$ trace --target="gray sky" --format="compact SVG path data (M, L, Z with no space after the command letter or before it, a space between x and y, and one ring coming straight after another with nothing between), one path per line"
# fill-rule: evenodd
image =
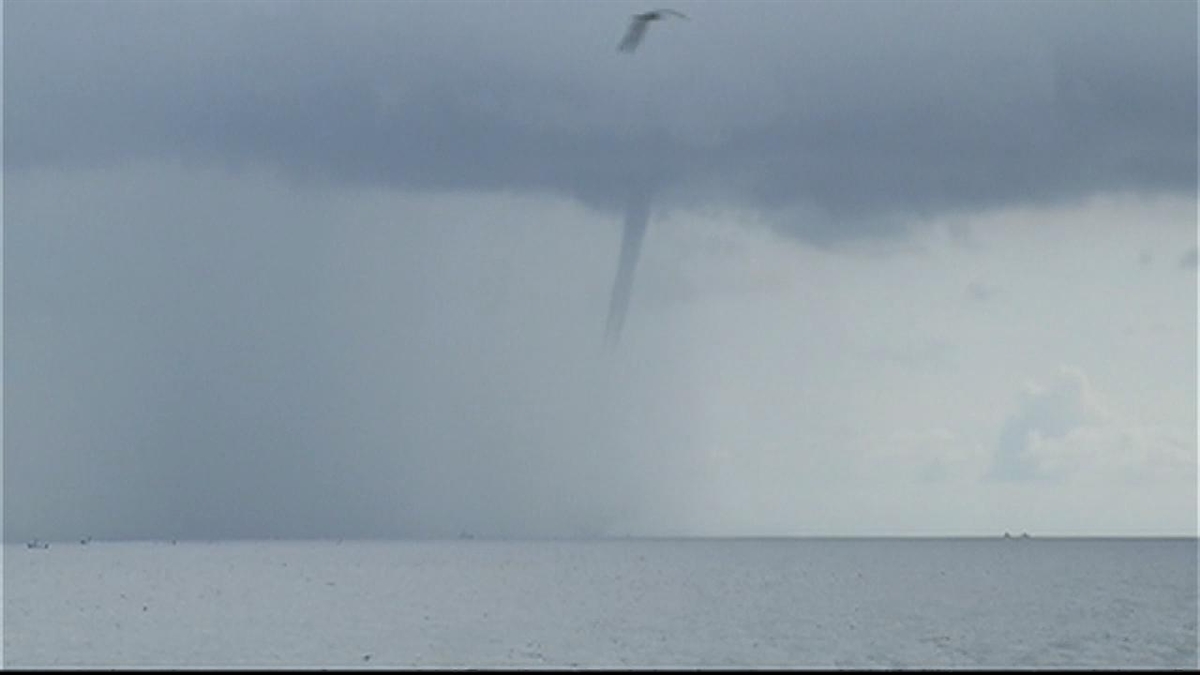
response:
M5 537L222 537L693 534L1195 534L1197 517L1196 418L1197 10L1192 2L676 2L691 20L656 22L635 54L616 51L636 2L8 2L4 4L5 360ZM619 349L600 348L627 198L652 187L651 215Z

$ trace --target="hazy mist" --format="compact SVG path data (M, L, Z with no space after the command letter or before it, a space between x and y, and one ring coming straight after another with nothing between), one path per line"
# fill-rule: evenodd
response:
M653 26L635 54L617 52L635 2L7 2L4 6L4 532L6 539L459 536L608 536L628 534L941 534L1019 531L1194 534L1196 525L1196 365L1197 5L1184 2L679 2L691 20Z

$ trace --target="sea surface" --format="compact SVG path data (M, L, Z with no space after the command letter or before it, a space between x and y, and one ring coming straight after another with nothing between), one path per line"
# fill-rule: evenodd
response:
M992 668L1198 668L1196 539L979 539L650 539L507 541L473 540L386 542L53 542L44 550L6 544L3 557L3 661L15 668L610 668L853 668L857 669Z

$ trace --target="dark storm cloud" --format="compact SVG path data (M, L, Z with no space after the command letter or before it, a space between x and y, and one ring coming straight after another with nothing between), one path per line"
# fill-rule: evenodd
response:
M1196 4L1181 2L1028 3L1010 2L701 3L681 6L694 20L660 27L633 56L614 49L634 5L610 3L449 3L17 2L5 5L6 169L104 163L132 157L164 157L221 164L270 163L301 179L422 189L484 189L566 193L603 208L622 209L630 185L656 181L669 187L659 200L731 201L780 213L784 228L817 240L894 229L910 215L1077 198L1106 190L1194 192L1196 181Z

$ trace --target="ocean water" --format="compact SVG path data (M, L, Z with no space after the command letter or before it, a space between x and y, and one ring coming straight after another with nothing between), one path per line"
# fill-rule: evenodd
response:
M1195 539L995 539L792 539L533 541L54 543L44 550L9 544L4 548L4 662L7 667L326 668L902 668L1197 668L1197 543Z

